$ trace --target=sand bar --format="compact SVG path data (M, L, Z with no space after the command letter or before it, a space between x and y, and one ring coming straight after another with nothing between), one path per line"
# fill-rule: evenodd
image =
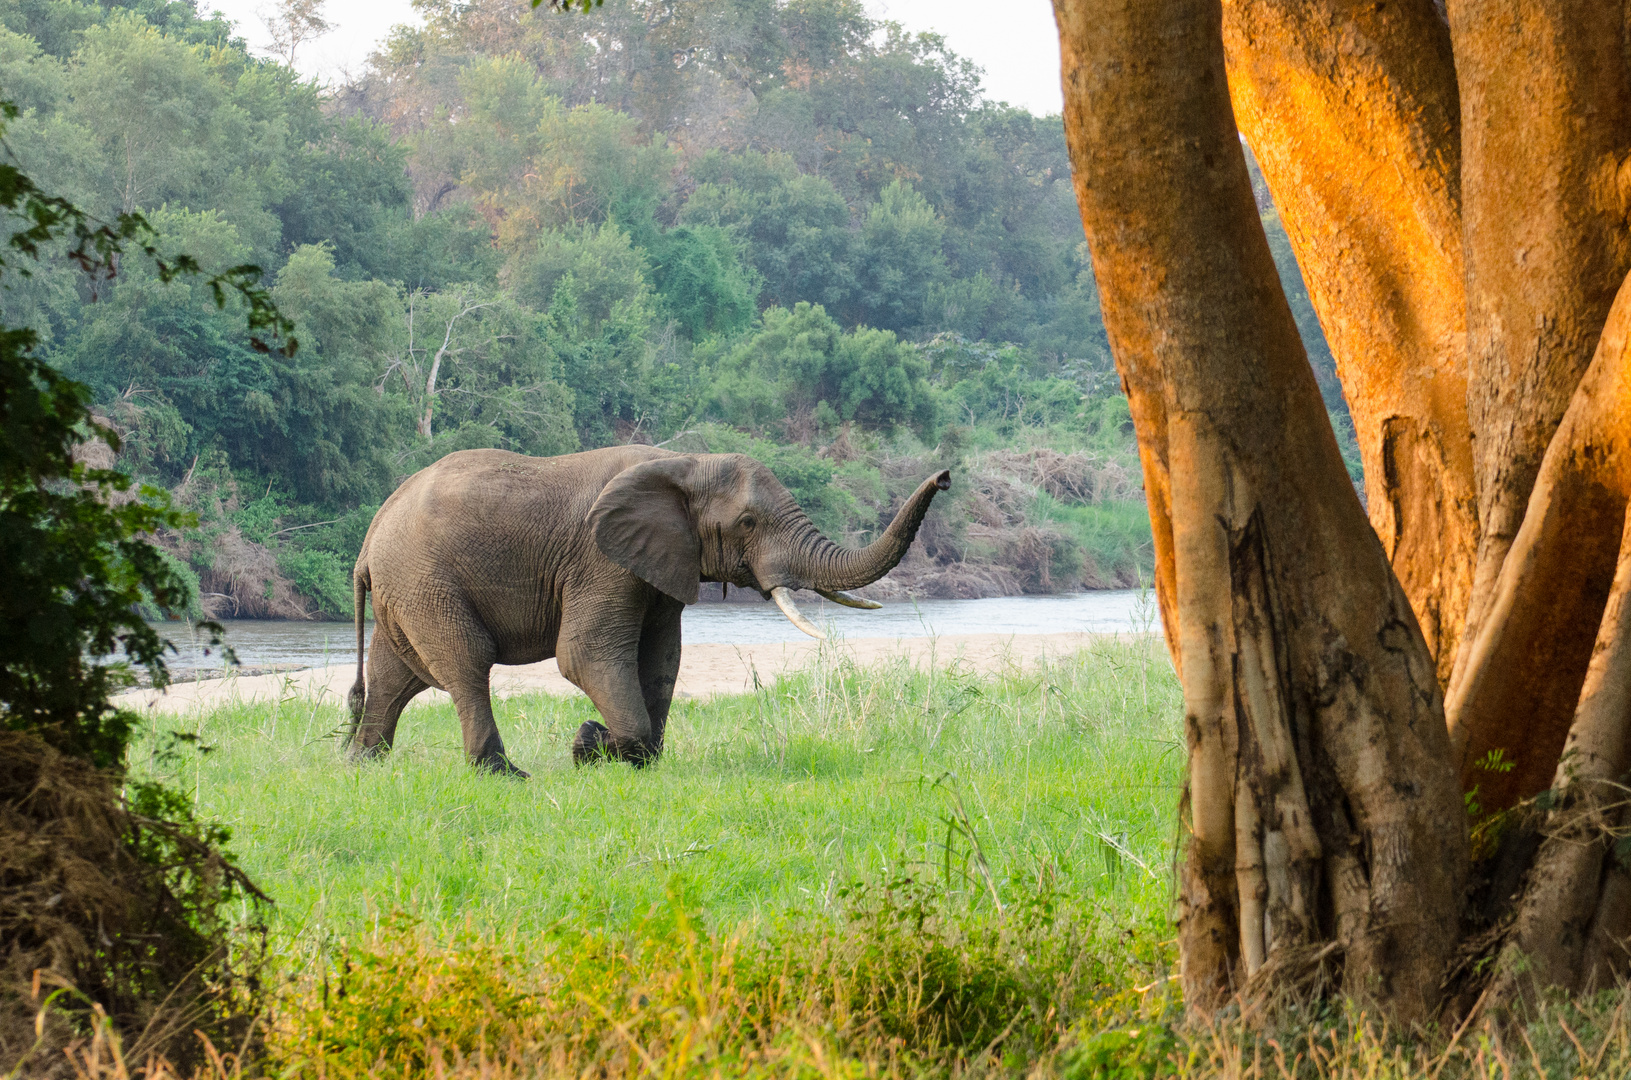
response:
M916 665L948 665L955 660L980 673L990 673L1010 665L1031 665L1043 657L1067 655L1108 636L1084 633L1022 635L952 635L937 637L852 639L833 643L829 647L865 666L904 656ZM115 698L121 705L144 713L175 714L214 709L228 704L328 696L342 703L356 676L354 663L272 674L211 679L178 684L163 690L131 690ZM684 646L676 696L691 699L752 691L755 674L766 685L782 674L805 666L816 656L820 643L810 642L740 644L698 644ZM561 675L554 659L526 666L496 666L492 673L492 690L497 697L529 692L574 695L582 693ZM447 700L443 691L429 690L417 696L413 705Z

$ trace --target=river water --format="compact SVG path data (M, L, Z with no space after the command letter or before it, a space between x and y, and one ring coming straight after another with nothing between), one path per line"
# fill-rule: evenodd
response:
M1152 591L1123 590L1040 597L1012 597L965 600L896 601L872 611L850 609L824 601L800 602L801 609L833 636L847 638L914 637L985 633L1022 634L1077 632L1154 632L1161 629ZM314 667L355 661L354 630L349 623L254 620L223 621L227 639L244 669ZM699 603L684 610L684 642L739 644L808 640L770 603ZM220 651L195 640L185 624L171 623L157 627L180 650L169 665L176 676L221 666Z

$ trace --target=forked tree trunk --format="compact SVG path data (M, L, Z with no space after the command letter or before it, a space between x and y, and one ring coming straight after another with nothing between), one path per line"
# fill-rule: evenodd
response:
M1623 0L1450 0L1447 25L1432 0L1056 0L1064 60L1067 134L1106 319L1138 431L1156 543L1158 595L1185 695L1190 755L1180 933L1187 1002L1204 1014L1251 980L1288 978L1311 957L1342 954L1341 984L1410 1019L1431 1010L1465 897L1467 850L1455 775L1489 816L1553 788L1506 819L1476 913L1506 930L1494 1001L1555 985L1585 991L1625 978L1631 953L1631 874L1614 841L1631 827L1631 290L1631 6ZM1272 188L1332 347L1360 436L1378 544L1347 487L1252 208L1229 105L1231 95Z
M1467 312L1469 403L1482 531L1468 623L1469 639L1485 633L1510 547L1523 524L1537 472L1597 344L1614 295L1631 264L1631 232L1626 229L1626 152L1631 143L1631 80L1625 48L1624 0L1449 0L1448 9L1462 109L1462 190ZM1512 614L1497 632L1512 644L1482 655L1500 657L1501 671L1471 670L1472 652L1463 651L1446 699L1463 785L1478 788L1485 810L1502 809L1547 788L1572 720L1614 570L1619 534L1617 509L1611 500L1577 507L1568 571L1553 578L1557 590ZM1495 750L1516 766L1507 773L1480 767Z
M1491 602L1487 628L1469 658L1469 668L1491 680L1517 664L1511 654L1524 646L1515 628L1536 623L1549 595L1555 595L1579 567L1574 557L1580 537L1596 537L1593 550L1607 547L1618 562L1568 736L1552 780L1552 806L1536 824L1543 839L1528 877L1502 967L1502 997L1547 986L1589 991L1611 986L1628 971L1627 935L1631 935L1631 878L1612 852L1616 832L1623 833L1631 794L1622 781L1631 767L1631 519L1625 511L1631 492L1631 279L1626 280L1604 329L1594 358L1546 452L1521 528L1510 549ZM1593 532L1605 517L1620 524L1606 543Z
M1466 833L1432 654L1347 477L1257 217L1230 104L1218 0L1055 0L1061 35L1068 141L1106 323L1137 429L1156 539L1158 596L1185 698L1189 767L1179 935L1185 995L1191 1009L1209 1013L1251 982L1294 977L1306 965L1328 962L1350 992L1382 998L1403 1019L1426 1017L1455 939L1467 867Z
M1225 32L1234 104L1269 182L1333 351L1364 455L1371 517L1434 651L1463 783L1489 812L1546 788L1569 727L1613 570L1618 537L1612 503L1581 507L1576 549L1556 588L1502 633L1522 647L1506 649L1499 672L1468 671L1469 640L1483 628L1508 549L1519 527L1539 463L1586 365L1631 251L1625 220L1631 82L1622 45L1622 0L1451 2L1454 36L1432 1L1225 0ZM1488 768L1494 751L1508 770Z

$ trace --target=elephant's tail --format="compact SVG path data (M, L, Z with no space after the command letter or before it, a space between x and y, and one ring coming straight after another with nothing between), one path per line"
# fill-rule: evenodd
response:
M356 633L357 667L356 680L348 695L348 705L354 726L362 720L366 696L365 673L365 607L371 583L369 573L364 561L360 558L354 570L354 621Z

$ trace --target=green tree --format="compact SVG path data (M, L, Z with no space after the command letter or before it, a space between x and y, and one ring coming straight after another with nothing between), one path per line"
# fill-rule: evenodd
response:
M855 239L850 227L850 209L831 182L824 177L799 174L793 160L786 155L746 153L727 155L714 152L693 168L692 175L699 183L679 212L681 222L729 228L745 245L747 261L762 279L761 303L789 308L802 299L840 311L855 290L854 253Z
M638 222L649 218L667 183L674 159L662 142L642 136L633 118L595 102L568 107L517 57L477 59L457 73L455 102L438 107L435 119L416 134L415 171L440 190L464 189L489 221L502 248L512 250L525 249L540 230L611 221ZM438 195L427 204L432 209L441 203Z
M820 306L801 302L794 309L768 308L758 331L727 350L713 363L707 412L721 420L761 432L782 424L790 436L807 429L831 429L848 420L883 429L905 424L926 434L934 427L936 404L927 380L928 364L917 347L900 341L892 332L867 327L847 334Z
M347 286L331 278L332 258L320 249L302 249L278 280L278 288L326 346L292 355L251 349L238 329L243 314L214 304L207 288L154 274L139 265L129 267L62 346L57 357L65 371L95 387L98 400L113 403L112 413L140 437L144 463L156 468L160 479L176 480L197 455L216 448L225 452L234 467L281 478L302 502L336 505L384 496L390 474L382 459L387 404L370 389L382 357L365 340L347 339L337 321L343 316L358 333L366 334L368 320L379 321L379 286ZM153 216L171 246L205 252L204 266L230 265L248 252L232 226L215 214L166 211Z
M1015 344L996 346L984 341L971 341L956 334L941 334L930 341L925 349L938 382L946 388L945 401L955 421L972 425L983 424L1007 436L1024 426L1046 426L1085 418L1084 403L1098 387L1092 380L1087 385L1043 372L1035 357Z
M724 228L700 226L681 226L662 232L647 246L652 262L652 280L664 310L693 341L711 334L730 334L747 327L756 313L760 281L757 274L741 263L737 243Z
M121 766L132 718L112 707L111 692L128 681L126 662L108 660L118 650L162 684L164 641L140 618L139 604L146 600L169 614L186 610L189 599L186 581L146 536L158 529L186 526L187 518L169 507L163 493L146 487L129 499L132 482L123 472L87 464L83 448L96 442L117 450L118 438L93 415L89 388L62 375L35 355L36 335L28 329L0 328L0 556L9 570L8 588L0 593L0 720L7 729L33 732L58 748L102 767ZM65 241L72 259L96 275L112 274L115 258L128 247L153 258L154 274L161 282L199 273L199 264L189 256L160 259L155 236L143 218L126 215L104 225L63 200L47 196L17 167L0 163L0 206L29 223L11 236L0 270L13 269L16 257L38 258L43 244ZM254 282L259 270L243 265L227 267L204 282L221 307L231 292L245 300L252 329L291 329ZM14 119L17 108L4 102L0 114ZM268 353L270 348L255 337L250 344Z
M412 418L412 434L395 458L401 472L411 472L454 450L497 447L538 455L566 453L578 448L572 413L573 394L561 383L559 362L547 339L545 321L505 293L465 283L438 292L408 294L394 351L378 385L407 404L406 415Z
M504 277L519 302L546 313L542 333L552 352L561 362L564 381L573 391L577 433L586 447L621 441L635 431L654 432L664 427L665 411L673 399L662 391L668 374L658 356L665 343L658 298L649 281L645 254L633 246L627 233L613 223L540 234L530 252L513 260Z
M861 229L861 253L857 261L858 285L851 304L853 321L903 332L922 324L931 289L946 279L948 271L942 247L946 225L920 193L898 179L883 189L878 202L869 207Z
M219 153L222 124L229 122L223 89L212 75L204 51L162 34L158 29L131 15L120 15L87 30L69 72L76 119L92 131L100 147L99 159L111 166L101 178L106 204L126 212L196 195L210 175L227 163Z

